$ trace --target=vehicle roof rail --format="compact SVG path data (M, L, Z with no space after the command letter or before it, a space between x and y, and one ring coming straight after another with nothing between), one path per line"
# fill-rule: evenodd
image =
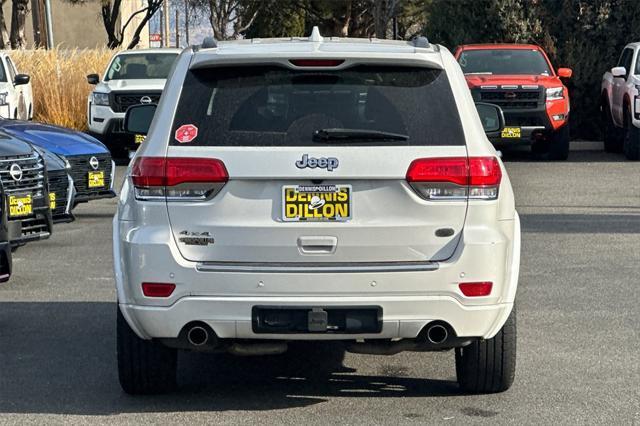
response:
M201 46L201 48L217 48L218 46L217 41L214 37L208 36L203 39Z
M415 48L429 48L432 46L426 36L418 36L414 38L413 38L412 42Z

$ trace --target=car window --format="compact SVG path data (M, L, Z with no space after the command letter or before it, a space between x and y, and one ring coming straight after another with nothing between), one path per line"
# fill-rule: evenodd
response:
M116 56L111 63L107 71L105 80L144 79L166 79L177 57L177 53L142 53L138 54L129 54Z
M9 72L10 81L14 81L16 73L15 69L11 60L9 57L6 57L7 66L8 74Z
M637 56L635 60L635 67L634 74L639 75L640 75L640 61L638 60L640 57L640 55Z
M6 57L9 68L11 74L15 77L18 73L17 69L14 64L10 57Z
M547 61L544 56L540 51L531 49L482 49L480 50L465 50L459 56L458 61L462 69L465 74L513 75L552 75L551 69Z
M620 56L619 60L616 66L620 67L625 66L626 61L628 56L629 56L632 51L630 48L625 48Z
M631 49L626 49L627 53L621 66L624 66L626 70L626 75L627 75L631 72L633 56L633 50Z
M4 62L0 60L0 82L7 82L7 74L5 68Z
M175 116L173 132L183 125L195 125L198 129L198 137L189 145L234 146L307 146L322 143L313 137L315 131L326 129L354 129L392 133L408 136L404 139L364 140L344 142L331 141L332 145L347 143L351 145L464 145L465 141L457 108L446 73L440 70L404 67L360 66L338 71L301 71L272 66L268 67L241 67L211 68L190 71L186 77ZM173 145L180 145L179 141L173 140Z

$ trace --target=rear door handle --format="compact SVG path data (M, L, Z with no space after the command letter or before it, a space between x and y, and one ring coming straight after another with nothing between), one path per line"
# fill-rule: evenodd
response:
M299 251L303 254L334 254L337 246L337 237L329 236L300 236L297 241Z

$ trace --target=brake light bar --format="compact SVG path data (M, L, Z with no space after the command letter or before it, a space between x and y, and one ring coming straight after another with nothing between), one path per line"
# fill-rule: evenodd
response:
M345 61L342 59L291 59L290 62L292 64L299 67L335 67L341 65Z
M421 197L428 200L440 200L475 199L489 200L496 199L502 176L500 165L496 157L444 157L442 158L425 158L414 160L409 167L406 176L406 180Z
M206 198L221 189L228 180L228 173L223 162L219 159L184 157L139 157L134 161L131 174L132 183L136 189L136 198L149 200L154 199L161 199L198 200Z

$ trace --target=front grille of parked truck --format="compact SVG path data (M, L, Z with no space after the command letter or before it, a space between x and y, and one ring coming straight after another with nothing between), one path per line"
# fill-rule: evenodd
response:
M73 179L76 190L76 197L88 196L103 192L110 190L111 185L112 163L112 157L108 154L100 154L96 155L67 156L67 159L71 165L70 174ZM89 173L94 171L104 171L104 186L96 188L89 188L88 179ZM93 156L98 160L98 168L94 170L89 162Z

